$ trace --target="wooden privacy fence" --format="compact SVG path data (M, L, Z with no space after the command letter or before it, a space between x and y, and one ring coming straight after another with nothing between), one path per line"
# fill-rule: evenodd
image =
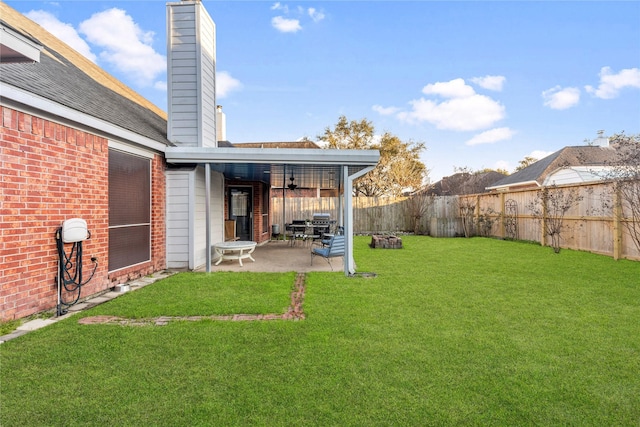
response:
M416 220L412 220L411 209L411 199L404 197L400 198L384 197L353 197L353 206L354 232L358 234L380 234L412 231L439 237L453 237L462 235L457 209L457 196L452 196L429 198L429 205L425 214L419 221L416 229ZM308 197L287 198L284 202L284 220L283 216L283 199L275 196L271 201L271 215L273 224L291 223L295 219L312 219L314 213L328 213L332 219L337 220L341 218L340 205L337 197L320 197L316 198Z
M611 182L597 182L599 183L577 184L549 188L550 192L563 192L566 196L571 192L577 201L566 212L563 217L560 238L560 247L592 252L611 256L617 259L624 258L640 260L640 253L629 231L629 226L636 224L630 206L615 190L615 184ZM502 238L509 238L539 242L544 246L551 244L550 238L544 231L544 222L553 220L548 201L543 209L541 190L522 190L518 191L459 196L458 205L473 207L473 223L482 225L483 219L487 225L487 235ZM537 205L542 214L534 213ZM476 234L482 234L476 229ZM640 185L637 181L634 186Z
M361 234L379 232L383 230L387 232L393 232L404 231L406 228L402 214L401 202L405 200L404 198L377 198L353 197L354 231ZM285 199L274 197L271 201L272 224L290 223L295 219L312 219L315 213L329 213L331 220L338 220L342 217L341 206L337 197L298 197Z
M535 215L532 209L540 200L539 189L459 196L452 196L399 198L379 197L371 198L353 197L354 234L382 234L404 232L411 232L439 237L465 236L465 227L471 234L540 242L543 246L550 244L549 238L543 235L543 218ZM562 247L609 255L615 258L626 258L640 260L640 252L632 239L627 226L633 222L633 216L628 205L617 200L612 182L603 182L557 187L562 191L574 191L579 201L567 211L564 217L560 243ZM284 207L284 222L289 223L294 219L311 219L314 213L328 213L333 220L341 217L338 197L306 198L287 198ZM272 198L272 224L283 224L283 199Z

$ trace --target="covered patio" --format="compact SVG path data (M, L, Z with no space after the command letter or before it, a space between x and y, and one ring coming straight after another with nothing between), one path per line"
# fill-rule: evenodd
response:
M205 196L210 197L211 171L222 173L226 180L253 182L263 182L275 187L285 188L289 183L302 187L311 187L334 190L340 195L340 218L336 219L338 224L344 226L345 242L345 252L344 263L337 259L331 260L334 265L333 271L344 271L344 275L355 274L355 263L353 259L352 198L353 181L371 171L377 164L380 156L378 150L295 149L208 147L168 147L165 152L167 162L171 164L199 164L205 166ZM223 268L237 269L243 271L271 271L269 270L249 270L249 268L259 268L258 257L255 263L250 260L243 262L246 267L226 261L216 266L212 266L212 251L207 251L206 272L217 271ZM307 260L298 262L291 258L284 260L291 266L287 269L278 271L302 271L297 268L310 267L310 249L294 248L292 253ZM211 248L216 242L211 241L211 226L212 216L208 209L211 204L208 199L204 204L207 209L205 214L206 222L206 247ZM331 269L325 260L320 258L314 261L314 267ZM279 219L270 218L270 224ZM275 244L270 241L266 246ZM275 259L267 261L275 263ZM284 264L279 268L287 268Z
M305 273L314 271L335 272L339 272L344 270L344 263L342 257L331 258L331 267L325 258L316 256L311 266L311 246L301 244L293 246L286 241L282 240L271 240L256 247L255 251L251 254L255 261L248 259L243 260L242 267L237 260L226 260L217 265L211 264L210 269L211 272L225 271L242 272L287 272L294 271L300 273ZM205 271L204 267L199 271Z

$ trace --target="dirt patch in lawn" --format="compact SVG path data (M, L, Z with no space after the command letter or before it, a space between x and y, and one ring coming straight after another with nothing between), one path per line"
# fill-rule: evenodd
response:
M303 320L305 316L303 309L303 304L305 289L305 273L298 273L296 277L291 297L290 305L285 313L261 314L236 314L222 315L200 316L163 316L151 318L132 319L115 316L104 315L87 317L79 319L78 323L85 325L98 324L118 324L128 326L162 326L174 321L199 321L203 320L234 321L255 321L278 320Z

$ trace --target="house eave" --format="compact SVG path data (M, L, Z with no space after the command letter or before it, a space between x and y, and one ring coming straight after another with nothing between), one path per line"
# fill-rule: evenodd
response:
M7 26L3 23L0 23L0 63L31 63L40 61L40 53L43 47L34 41L22 35L18 32Z
M507 190L521 187L525 187L532 186L541 187L541 185L535 180L519 182L495 186L486 187L486 190L493 191L507 191Z
M326 149L319 150L299 149L227 148L197 147L166 147L165 156L168 163L178 164L189 163L258 163L281 164L298 164L362 166L363 167L374 166L378 163L380 155L378 150L348 150Z

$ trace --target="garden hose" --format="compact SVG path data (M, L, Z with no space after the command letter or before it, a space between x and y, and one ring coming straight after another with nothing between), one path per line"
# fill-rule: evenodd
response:
M70 307L78 302L80 298L82 286L88 283L93 278L98 266L97 258L93 257L90 260L94 263L94 267L89 278L83 282L82 266L83 262L82 257L82 241L74 242L68 255L65 251L62 236L62 226L56 232L55 236L57 249L59 260L59 269L57 278L58 288L58 300L57 315L59 316L67 313L68 311L66 307ZM62 288L69 293L75 293L75 298L71 301L64 301L62 294Z

